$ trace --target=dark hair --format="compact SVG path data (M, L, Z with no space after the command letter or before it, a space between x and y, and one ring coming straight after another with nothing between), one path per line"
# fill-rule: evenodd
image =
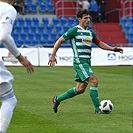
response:
M85 9L82 9L78 11L77 14L77 18L82 18L83 16L83 15L87 14L85 15L90 15L90 14L89 10Z

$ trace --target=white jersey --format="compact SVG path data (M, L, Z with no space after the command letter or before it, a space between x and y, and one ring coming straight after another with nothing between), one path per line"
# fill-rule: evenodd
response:
M0 33L2 28L2 23L6 23L8 26L8 32L10 33L12 32L13 24L16 18L17 14L17 13L13 6L5 2L0 2ZM11 73L6 69L2 60L0 58L0 84L4 82L7 82L8 83L14 79Z
M11 5L5 2L1 2L0 0L0 24L4 22L6 23L10 23L12 28L13 26L13 24L16 18L17 14L17 13L14 7Z

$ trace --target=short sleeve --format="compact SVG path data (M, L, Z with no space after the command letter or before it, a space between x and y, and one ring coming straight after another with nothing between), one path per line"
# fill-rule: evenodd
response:
M13 7L11 8L6 11L5 10L5 14L4 12L1 19L1 23L7 23L13 25L17 15L17 12L16 11Z
M94 41L97 37L96 33L92 30L91 30L93 38L92 41Z
M74 28L70 28L67 32L63 34L64 39L67 40L75 37L77 30L77 28L75 26Z

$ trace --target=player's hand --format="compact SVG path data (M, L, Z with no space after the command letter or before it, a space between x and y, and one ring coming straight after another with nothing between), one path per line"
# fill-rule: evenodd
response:
M57 61L54 55L51 55L49 59L48 65L51 65L49 66L54 67L56 62L57 65Z
M28 73L30 73L34 72L33 65L25 58L20 54L17 58L21 64L25 67Z
M24 59L19 62L26 68L26 69L28 73L33 73L34 71L33 66L27 59L23 58Z
M123 49L119 47L115 46L117 47L114 47L113 51L115 52L119 52L123 54Z

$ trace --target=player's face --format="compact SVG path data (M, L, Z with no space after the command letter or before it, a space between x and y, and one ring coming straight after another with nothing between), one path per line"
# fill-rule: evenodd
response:
M88 26L90 22L90 15L84 15L83 17L79 19L79 24L82 28L86 29Z

